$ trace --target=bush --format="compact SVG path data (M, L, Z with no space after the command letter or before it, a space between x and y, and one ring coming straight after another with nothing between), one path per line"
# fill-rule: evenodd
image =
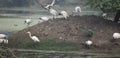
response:
M87 5L88 3L91 7L96 8L98 8L102 10L104 12L115 12L115 11L120 9L120 0L88 0Z
M93 31L90 29L86 29L85 32L87 37L92 37L93 35Z

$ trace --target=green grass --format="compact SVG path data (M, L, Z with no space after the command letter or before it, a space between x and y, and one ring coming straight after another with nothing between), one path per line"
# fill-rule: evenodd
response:
M79 50L78 46L79 48L79 43L71 42L59 40L53 39L43 39L45 40L41 40L41 42L37 43L32 42L34 41L28 41L25 43L23 48L32 49L46 50L51 50L64 51L78 51Z

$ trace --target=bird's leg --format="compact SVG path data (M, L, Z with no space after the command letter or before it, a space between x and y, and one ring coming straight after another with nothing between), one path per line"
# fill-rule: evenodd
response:
M27 24L27 28L28 28L30 24Z
M111 42L115 43L117 41L115 40L117 39L113 38L112 37Z
M85 44L85 48L88 49L90 49L90 46Z

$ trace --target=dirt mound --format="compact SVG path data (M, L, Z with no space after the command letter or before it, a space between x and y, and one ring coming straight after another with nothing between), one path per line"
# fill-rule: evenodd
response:
M51 20L45 21L47 22L40 23L36 25L20 31L12 36L9 37L9 38L11 42L15 42L17 43L13 46L15 46L22 43L22 42L26 40L31 40L27 38L29 38L29 37L27 33L27 31L29 31L33 34L31 35L35 35L39 37L39 39L50 39L52 38L64 40L76 42L83 43L87 40L89 39L93 41L94 45L104 48L120 47L120 43L119 43L120 41L118 41L117 45L114 44L109 41L112 39L112 34L115 32L119 32L120 28L120 25L111 21L104 19L102 17L90 15L89 16L85 15L86 16L74 16L76 17L71 16L67 19L59 18L60 19ZM91 31L93 35L89 36L87 36ZM92 30L89 32L87 31Z

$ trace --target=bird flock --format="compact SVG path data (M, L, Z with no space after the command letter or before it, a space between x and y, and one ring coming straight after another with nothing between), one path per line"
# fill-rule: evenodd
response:
M48 10L48 11L53 17L53 19L56 19L58 15L61 15L65 18L63 19L68 19L69 15L67 12L68 11L63 10L59 12L53 8L55 4L55 1L57 0L53 0L52 3L45 6L44 6L41 4L40 4L43 9ZM30 38L35 42L40 42L39 38L36 36L32 36L30 31L26 32L28 33ZM81 9L80 6L76 6L73 14L76 13L81 13ZM26 23L28 27L32 22L32 20L31 19L27 19L24 21L25 25ZM39 19L43 21L46 21L50 19L46 16L41 17Z
M48 12L53 16L53 20L54 18L55 20L58 15L61 15L65 18L63 19L68 19L70 15L66 12L68 11L62 10L59 12L55 9L53 8L55 4L55 1L57 0L53 0L52 3L45 6L44 7L41 3L41 7L46 10L48 10ZM80 6L76 6L73 11L72 14L74 16L78 15L81 16L81 13L82 11ZM31 36L31 32L30 31L26 32L28 33L30 38L35 42L40 42L39 38L36 36ZM92 46L94 44L92 40L87 40L83 43L85 44L87 48L91 48L89 47ZM113 33L113 40L116 40L120 38L120 33ZM49 20L49 18L45 16L38 18L43 21L45 21ZM26 20L27 25L29 25L31 22L31 20ZM107 15L107 13L103 13L102 16L102 17L106 17ZM30 22L27 22L28 21Z
M61 15L65 18L63 19L68 19L69 18L69 14L66 12L68 11L62 10L59 12L53 8L55 4L55 1L57 0L53 0L52 3L45 6L44 7L41 3L41 7L46 10L48 10L48 11L53 17L53 19L56 19L57 17L57 15ZM80 6L76 6L74 10L73 11L72 15L75 16L76 14L81 16L81 13L82 11ZM3 43L8 44L8 39L6 39L7 37L8 36L4 34L0 34L0 43ZM30 31L26 32L28 33L29 37L30 38L35 42L40 42L40 39L36 36L34 35L33 37ZM89 47L92 46L94 44L92 40L86 40L84 43L86 44L87 48L91 48ZM113 33L113 40L116 40L120 39L120 33ZM24 25L25 24L28 26L33 22L32 19L27 19L24 21ZM46 16L41 17L39 19L43 21L46 21L50 19ZM102 16L105 17L107 16L107 13L103 13Z
M62 15L65 19L69 19L68 18L70 15L71 14L66 13L68 12L64 10L61 10L59 13L54 7L56 0L53 0L52 3L49 4L45 6L42 5L42 2L40 5L43 9L48 11L53 17L52 19L56 19L58 15ZM71 15L76 15L76 14L79 15L81 15L79 14L83 11L81 11L81 7L80 6L76 6L75 9L74 9L72 14ZM32 19L27 19L23 22L28 26L33 22ZM46 21L50 19L46 16L41 17L39 19L43 21Z

